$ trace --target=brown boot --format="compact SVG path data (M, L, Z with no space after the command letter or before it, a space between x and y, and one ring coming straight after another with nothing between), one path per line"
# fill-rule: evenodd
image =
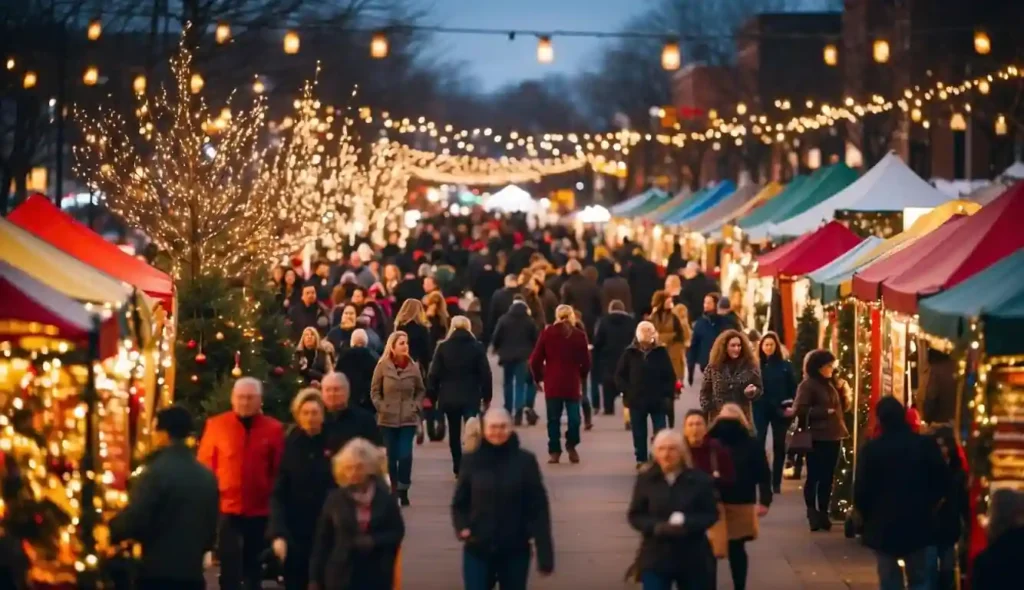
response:
M551 464L558 464L560 461L561 453L549 453L549 458L548 463Z
M580 463L580 457L578 453L575 448L571 448L573 449L568 449L568 457L571 463L576 464Z

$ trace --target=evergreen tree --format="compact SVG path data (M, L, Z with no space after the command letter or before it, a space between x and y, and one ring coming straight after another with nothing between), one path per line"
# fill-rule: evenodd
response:
M797 324L796 340L792 354L792 360L801 381L804 375L804 357L810 352L818 348L820 329L820 321L816 315L813 305L808 304L804 308Z

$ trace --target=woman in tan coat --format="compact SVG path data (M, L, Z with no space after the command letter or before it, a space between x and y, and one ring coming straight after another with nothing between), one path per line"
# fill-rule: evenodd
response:
M651 301L652 311L648 319L657 329L659 343L666 348L678 383L683 383L686 372L686 351L689 341L689 326L680 321L674 310L672 298L668 296L667 291L656 291ZM678 389L668 413L668 426L674 428L675 422L674 401L678 395Z

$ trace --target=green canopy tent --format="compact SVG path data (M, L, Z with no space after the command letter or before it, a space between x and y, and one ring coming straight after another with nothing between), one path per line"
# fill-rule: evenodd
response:
M988 268L950 289L922 300L919 305L920 325L925 332L958 343L965 343L972 335L970 325L981 319L986 353L992 356L1019 355L1024 353L1024 301L1024 249L1019 249Z
M783 189L779 194L763 205L736 221L737 226L744 229L757 226L771 219L778 211L783 209L790 200L802 190L803 186L812 179L823 173L825 169L821 169L810 176L800 175L793 178Z
M855 181L858 176L856 172L843 163L839 163L814 174L809 179L801 188L796 191L764 221L756 225L747 225L743 230L751 240L761 240L769 237L771 228L780 223L801 214L832 197Z

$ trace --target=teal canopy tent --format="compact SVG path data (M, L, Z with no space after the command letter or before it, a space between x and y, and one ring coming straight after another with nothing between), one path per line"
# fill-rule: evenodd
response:
M733 181L726 180L711 187L698 199L692 201L687 205L673 212L664 218L664 223L672 225L683 224L686 220L691 219L710 208L737 190Z
M875 236L871 236L829 264L807 275L810 281L811 297L819 300L823 303L832 303L839 300L839 287L843 280L847 279L854 271L856 262L865 254L871 251L884 240Z

